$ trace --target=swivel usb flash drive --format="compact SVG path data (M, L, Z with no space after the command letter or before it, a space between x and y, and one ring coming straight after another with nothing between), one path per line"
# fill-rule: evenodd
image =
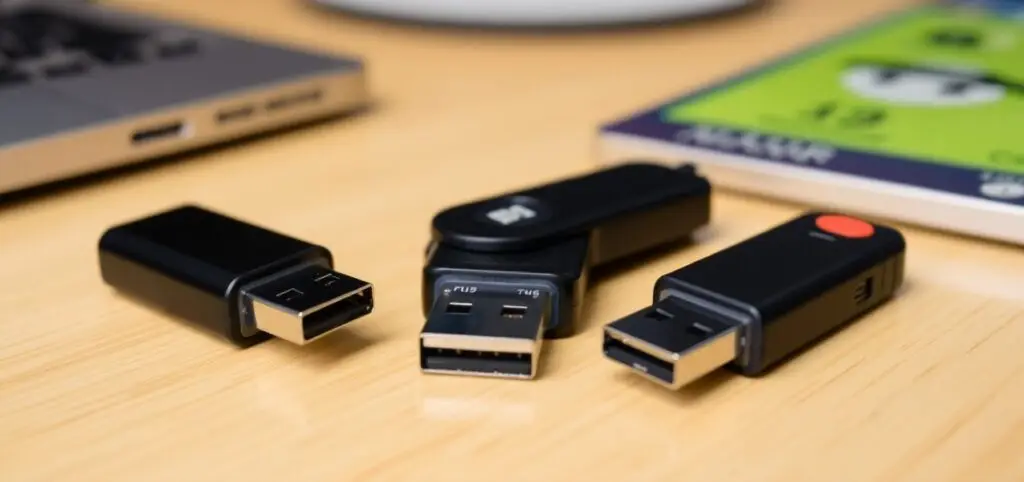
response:
M809 213L659 278L655 285L652 305L606 326L602 351L609 359L627 366L646 377L669 388L678 388L724 365L749 376L757 376L794 353L890 299L903 282L905 245L902 235L894 229L840 214Z
M428 248L423 275L422 296L427 320L420 337L420 362L423 372L532 379L537 373L542 337L555 338L570 335L580 314L590 268L689 237L693 231L710 221L710 184L687 165L676 169L650 164L630 164L450 208L433 218L433 238Z

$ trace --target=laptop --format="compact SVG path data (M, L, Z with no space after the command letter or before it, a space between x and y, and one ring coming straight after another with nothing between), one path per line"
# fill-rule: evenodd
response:
M314 53L135 14L83 0L0 0L0 194L6 193L313 120L337 115L360 108L368 99L363 66L359 60Z

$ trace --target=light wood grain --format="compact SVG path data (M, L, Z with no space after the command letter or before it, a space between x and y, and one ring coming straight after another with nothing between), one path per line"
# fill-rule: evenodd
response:
M0 206L0 481L563 480L1024 481L1024 258L1020 249L905 227L909 245L908 283L900 299L759 380L718 374L679 394L665 391L602 359L599 326L646 303L655 277L794 216L800 207L716 193L713 227L695 245L599 281L591 293L584 330L576 337L547 344L543 377L532 382L425 376L417 369L416 337L423 321L419 297L421 257L433 212L448 205L588 169L596 124L729 74L870 17L912 3L907 0L780 0L753 14L665 28L536 36L423 29L327 16L291 0L121 0L128 7L328 51L357 53L369 60L377 108L367 115L199 154L183 160ZM327 340L302 349L274 341L242 352L126 300L100 283L95 242L107 226L185 201L195 202L331 247L341 270L374 281L379 295L375 312Z

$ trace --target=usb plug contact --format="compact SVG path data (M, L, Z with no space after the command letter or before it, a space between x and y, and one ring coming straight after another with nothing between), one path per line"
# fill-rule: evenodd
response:
M644 376L662 385L676 389L734 360L738 354L737 340L740 326L724 322L692 309L671 298L668 298L608 325L604 329L603 349L605 356L612 360L625 365Z
M550 308L550 297L542 292L536 297L529 297L490 293L478 293L471 296L453 293L438 297L430 312L420 337L421 368L425 372L513 378L533 378L536 374L544 328Z
M328 334L345 324L371 312L373 307L373 293L371 284L344 274L316 265L310 265L281 273L242 291L243 303L251 304L253 320L257 329L296 344L303 345Z

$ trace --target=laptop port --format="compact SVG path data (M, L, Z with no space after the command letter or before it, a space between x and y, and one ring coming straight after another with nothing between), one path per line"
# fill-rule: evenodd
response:
M187 127L184 122L179 121L155 126L143 129L137 130L132 134L131 139L132 143L136 145L162 140L186 137Z
M268 111L277 111L302 105L318 103L321 99L323 94L322 90L316 89L287 95L275 98L268 101L265 107Z
M219 111L216 115L217 122L221 124L225 124L246 119L250 117L254 114L255 110L254 106L243 106L234 108L226 109Z

